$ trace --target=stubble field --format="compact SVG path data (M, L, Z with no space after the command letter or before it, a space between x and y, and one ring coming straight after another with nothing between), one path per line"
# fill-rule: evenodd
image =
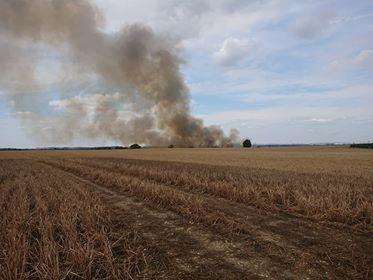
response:
M260 148L251 150L235 149L156 149L101 151L56 151L0 152L0 279L370 279L371 275L373 248L372 222L373 196L373 151L344 148Z

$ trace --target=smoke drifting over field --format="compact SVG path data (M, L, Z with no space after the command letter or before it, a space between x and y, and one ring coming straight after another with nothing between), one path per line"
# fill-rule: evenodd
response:
M203 121L190 115L190 99L188 89L180 72L181 60L175 43L164 36L155 34L149 27L139 24L124 26L117 34L108 34L102 31L104 19L98 10L87 0L0 0L0 66L2 73L0 80L0 90L4 92L6 99L16 114L30 130L50 142L66 143L78 137L101 138L118 141L123 143L138 142L154 145L166 145L171 143L180 146L230 146L238 135L234 130L229 137L225 136L221 129L215 126L205 127ZM40 81L40 62L45 55L46 50L53 55L60 64L58 80L52 85ZM95 81L96 87L80 89L73 94L67 89L75 85L85 85L88 81Z

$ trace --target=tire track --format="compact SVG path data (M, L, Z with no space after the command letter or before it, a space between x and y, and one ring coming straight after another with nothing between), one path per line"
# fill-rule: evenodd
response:
M338 269L337 263L341 261L346 262L350 260L343 255L355 252L348 249L353 247L361 251L359 243L355 244L350 238L346 239L346 235L342 232L334 231L335 235L329 232L331 229L316 228L310 229L315 231L310 235L309 229L304 221L298 219L298 224L289 224L280 219L270 222L271 223L267 228L273 231L260 232L260 225L255 224L255 217L259 220L263 218L261 214L247 213L252 216L252 220L254 231L244 232L241 235L248 237L245 242L240 242L240 248L246 248L249 243L254 249L255 257L264 255L264 259L270 259L269 263L275 264L276 268L281 267L284 271L288 266L292 271L296 270L304 275L315 275L316 271L323 274L329 271L333 273L334 269ZM297 235L292 235L289 231L287 227L293 227L292 231L301 230ZM285 236L290 235L287 240L276 240L276 236ZM121 173L110 170L107 172L114 174L113 179ZM276 244L276 241L279 246L280 251L276 252L276 248L273 248L271 244ZM207 203L217 204L213 200L209 200L203 197L204 201ZM89 167L81 165L89 170L99 170L98 167ZM154 203L144 202L152 208L157 208ZM190 193L177 190L191 197L196 196ZM158 188L162 188L166 191L169 191L167 186L158 186ZM203 232L209 231L210 237L212 232L210 228L206 228ZM337 240L347 242L347 244L334 242ZM323 234L317 238L311 235ZM140 182L146 185L147 179ZM357 268L359 264L351 263ZM307 273L302 269L307 267ZM211 207L209 211L215 211ZM295 255L291 252L296 251ZM176 213L172 209L171 212ZM234 242L230 239L230 243ZM292 238L296 239L292 242ZM323 243L319 244L320 240Z
M148 174L149 169L144 171L149 175L145 177L135 170L128 170L122 165L132 166L131 162L136 160L130 160L130 162L118 162L117 158L112 164L109 158L100 158L103 162L97 163L97 161L94 162L90 159L64 159L67 161L80 165L94 168L107 170L109 172L115 173L144 180L153 183L168 186L166 187L174 188L182 192L200 195L204 197L210 197L214 200L223 200L230 204L232 208L245 208L249 211L254 211L268 217L272 215L275 220L279 220L288 221L292 220L297 221L302 220L304 225L307 223L312 227L316 224L321 225L335 229L341 229L365 233L364 228L349 225L344 223L320 220L301 214L298 210L294 209L287 210L282 208L281 205L275 209L261 202L259 207L255 202L251 202L251 196L243 191L244 187L236 182L228 182L230 188L228 192L225 187L220 188L219 181L215 179L206 185L206 182L202 182L192 185L188 182L183 180L173 180L173 178L166 177L171 175L169 174L165 177L160 177L155 174ZM141 168L136 161L133 166ZM173 176L178 176L176 171ZM299 177L305 174L298 174ZM253 184L258 184L256 180ZM212 183L216 186L211 187ZM148 164L148 161L144 161ZM160 161L156 163L162 163ZM148 166L150 170L152 168Z
M275 213L262 210L244 203L233 201L227 198L212 194L199 191L195 188L183 185L167 184L160 180L153 178L145 179L141 176L137 176L131 173L127 173L125 169L114 170L114 167L100 164L71 160L75 164L96 169L102 169L110 173L132 177L149 183L167 187L175 190L191 197L195 197L202 200L209 206L210 210L226 215L237 222L245 225L249 230L254 231L256 235L260 235L264 241L274 242L280 247L289 249L291 246L294 251L305 251L306 247L296 248L302 245L312 245L314 240L320 238L320 234L324 240L335 240L334 236L340 234L341 227L332 227L323 232L319 225L323 225L307 218L281 213L273 214ZM349 230L348 226L343 228Z
M101 194L107 202L123 211L130 211L139 218L135 223L140 229L144 227L144 222L140 220L153 220L164 227L162 233L169 232L168 236L172 235L173 239L164 240L164 242L169 243L168 247L177 249L182 242L182 239L186 239L190 242L200 244L194 249L195 245L188 248L191 254L189 257L195 264L207 262L199 257L206 255L214 258L209 262L220 262L225 268L231 267L235 273L239 272L240 277L248 277L248 279L278 279L279 273L296 276L289 270L284 270L284 267L278 268L273 266L273 260L258 254L249 254L242 248L247 248L246 241L233 241L218 235L210 232L205 228L189 223L185 224L185 221L177 214L171 211L165 210L159 211L159 209L141 201L137 201L131 197L126 196L105 187L92 181L53 166L61 172L79 182L89 186L92 190ZM183 270L187 273L195 274L191 265L184 265L188 262L183 258L175 260L181 270ZM160 236L153 231L145 233L145 237L155 242L159 242Z

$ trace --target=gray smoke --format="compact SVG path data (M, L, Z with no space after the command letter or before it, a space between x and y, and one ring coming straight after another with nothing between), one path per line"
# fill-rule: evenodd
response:
M225 136L221 129L215 126L205 127L200 119L191 116L189 91L180 72L181 60L175 43L165 36L155 34L150 28L141 24L126 25L116 34L108 34L101 31L104 23L103 17L94 5L87 0L0 0L0 90L4 92L6 100L30 131L49 142L66 143L78 137L102 138L126 143L137 142L153 145L166 145L206 147L231 145L237 139L237 131L233 130L230 136ZM47 52L61 64L53 83L47 84L40 78L39 67Z

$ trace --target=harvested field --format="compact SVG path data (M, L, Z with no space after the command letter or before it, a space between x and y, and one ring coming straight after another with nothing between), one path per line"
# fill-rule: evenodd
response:
M373 151L342 148L261 148L252 150L232 149L152 149L109 151L7 152L0 153L0 253L0 279L369 279L371 275L373 248L372 222L373 192Z

